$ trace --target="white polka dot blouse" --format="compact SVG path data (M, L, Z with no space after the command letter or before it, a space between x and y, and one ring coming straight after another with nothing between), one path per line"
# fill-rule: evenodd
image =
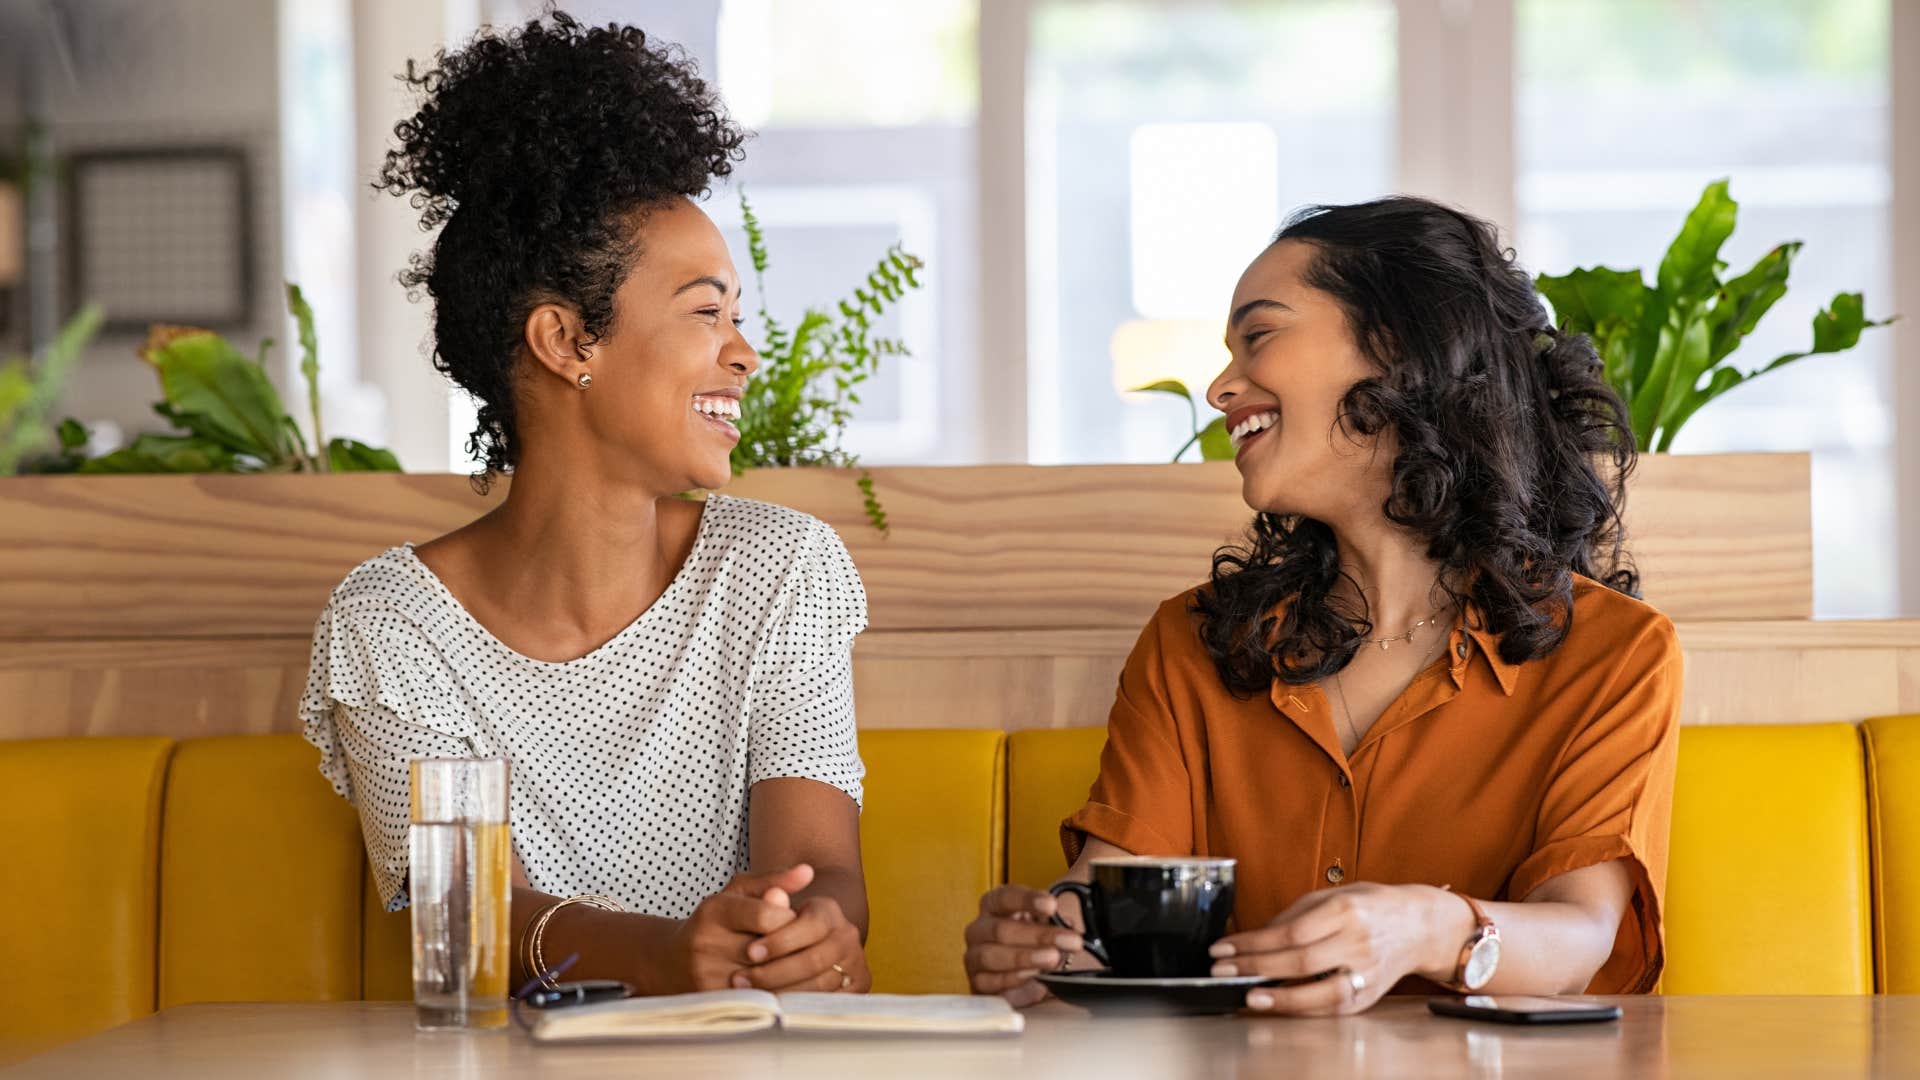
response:
M657 601L615 637L585 656L562 663L536 661L499 642L470 615L406 544L361 563L336 589L316 624L308 680L300 706L305 738L321 750L320 772L357 807L373 873L388 911L407 906L410 759L502 755L511 761L510 815L513 846L534 888L552 895L605 894L638 911L679 919L747 866L749 790L764 778L801 777L828 783L860 802L864 769L857 752L851 671L852 640L866 625L865 591L845 547L830 526L802 512L750 500L715 495L707 501L688 560Z

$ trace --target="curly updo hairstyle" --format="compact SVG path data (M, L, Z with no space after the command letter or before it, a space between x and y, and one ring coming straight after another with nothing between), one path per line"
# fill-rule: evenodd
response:
M484 457L486 475L510 470L519 456L513 381L525 320L535 305L555 301L576 309L590 342L605 334L613 319L613 297L639 253L632 237L646 210L679 196L699 197L740 158L744 135L677 46L651 44L642 30L624 26L588 27L556 11L504 33L486 29L458 51L439 51L425 70L410 61L402 78L420 97L417 112L394 128L400 146L388 153L374 188L409 197L425 230L441 227L430 251L416 254L400 279L415 295L422 286L433 301L434 365L478 402L478 425L467 441L469 452Z
M1626 482L1636 460L1626 407L1602 377L1601 361L1587 336L1561 333L1551 323L1531 283L1489 223L1429 200L1395 197L1357 205L1310 207L1293 215L1273 241L1304 241L1314 249L1305 283L1334 297L1376 374L1355 384L1342 399L1338 424L1363 437L1390 431L1397 445L1384 517L1424 540L1428 556L1442 565L1441 588L1453 602L1471 602L1507 662L1517 663L1547 655L1563 641L1572 624L1572 574L1581 574L1635 596L1639 579L1625 550L1621 518ZM1310 518L1261 513L1244 542L1216 551L1210 580L1192 602L1204 642L1225 684L1238 695L1264 694L1276 679L1291 685L1315 682L1344 668L1374 629L1364 599L1353 603L1333 591L1343 573L1332 529Z

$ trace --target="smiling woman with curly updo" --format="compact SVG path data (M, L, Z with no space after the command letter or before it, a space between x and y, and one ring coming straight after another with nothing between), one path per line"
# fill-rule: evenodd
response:
M330 782L357 806L374 875L389 910L407 905L409 759L500 755L510 759L515 965L525 968L533 933L547 962L577 952L574 976L624 979L647 993L735 987L864 991L870 982L862 945L867 914L857 830L863 768L855 744L849 649L867 620L864 590L841 541L826 524L793 510L721 496L694 503L674 496L727 483L742 390L757 356L738 328L741 285L720 232L694 201L739 158L743 135L685 57L630 27L588 28L559 13L407 67L419 109L399 126L377 186L409 200L438 236L402 278L432 299L434 365L479 404L470 448L511 485L497 510L427 544L398 546L360 565L339 585L317 623L302 721Z
M1249 1008L1293 1014L1355 1013L1390 992L1643 993L1663 968L1660 909L1676 755L1682 657L1671 621L1641 601L1621 531L1623 484L1635 461L1625 411L1587 338L1554 330L1527 276L1487 223L1432 201L1404 197L1301 212L1242 274L1224 320L1229 359L1208 397L1225 415L1254 528L1245 542L1216 553L1210 580L1160 606L1123 669L1097 778L1084 805L1061 825L1069 877L1085 880L1103 855L1237 858L1233 931L1211 947L1211 975L1243 981ZM1079 935L1049 926L1056 902L1045 893L1012 885L988 893L966 938L973 988L1029 1003L1045 995L1038 971L1091 965Z

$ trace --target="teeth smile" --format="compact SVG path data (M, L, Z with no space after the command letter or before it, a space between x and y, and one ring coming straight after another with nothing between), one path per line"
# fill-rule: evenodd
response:
M739 400L728 397L697 397L692 400L695 411L711 419L729 423L736 423L742 414Z
M1246 419L1229 433L1231 442L1236 449L1253 435L1269 428L1279 421L1279 413L1270 411L1257 414Z

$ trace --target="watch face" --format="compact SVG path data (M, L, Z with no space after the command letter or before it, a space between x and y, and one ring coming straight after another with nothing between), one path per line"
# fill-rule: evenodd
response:
M1491 979L1497 967L1500 955L1500 938L1489 936L1479 941L1470 951L1464 972L1464 984L1467 989L1476 990L1486 985Z

